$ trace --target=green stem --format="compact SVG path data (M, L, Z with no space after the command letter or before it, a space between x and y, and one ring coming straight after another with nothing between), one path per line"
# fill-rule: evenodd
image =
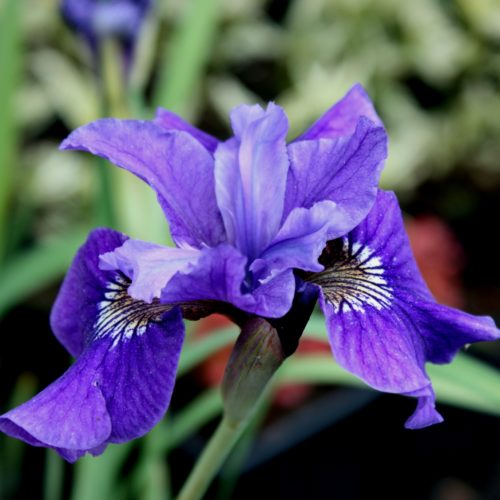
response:
M223 418L204 450L178 496L178 500L199 500L207 490L211 482L221 467L244 430L247 426L250 419L242 421L237 424L230 422Z
M116 39L108 38L101 43L100 50L103 91L104 95L105 111L115 117L120 118L124 118L128 117L128 112L126 84L126 79L124 75L121 49Z

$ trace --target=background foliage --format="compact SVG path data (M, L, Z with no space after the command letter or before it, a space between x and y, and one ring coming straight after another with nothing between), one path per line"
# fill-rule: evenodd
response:
M91 226L110 225L137 238L168 242L168 232L152 194L129 176L88 155L58 152L58 145L71 129L107 114L151 118L157 105L166 106L219 137L228 135L227 113L235 104L273 100L286 108L293 138L358 81L369 89L390 136L389 160L382 180L384 188L396 190L413 224L431 215L439 225L413 225L414 241L439 242L416 253L438 298L446 286L467 310L500 318L500 270L495 243L500 201L500 4L495 0L419 0L411 3L394 0L158 0L143 30L131 78L121 101L105 104L109 89L100 78L86 46L62 23L56 0L0 0L0 224L1 404L4 409L21 402L62 373L70 359L49 333L48 314L60 280ZM275 386L288 386L268 401L209 494L216 498L252 498L254 479L270 481L269 492L288 498L324 498L324 489L335 487L339 498L366 498L378 491L386 498L456 498L499 498L499 448L479 454L478 442L495 442L500 436L500 360L499 345L478 346L472 354L462 354L450 367L429 367L440 401L463 409L443 408L448 424L409 435L401 429L410 402L358 389L362 384L336 366L327 352L313 342L312 347L286 362ZM63 464L55 454L0 437L0 498L92 499L167 498L180 486L222 406L208 373L218 363L211 355L236 339L236 329L217 323L206 337L192 332L183 355L173 406L166 419L141 441L111 448L99 459L86 458L73 468ZM314 316L306 334L317 342L324 342L324 326ZM380 479L384 469L372 460L385 459L386 481Z

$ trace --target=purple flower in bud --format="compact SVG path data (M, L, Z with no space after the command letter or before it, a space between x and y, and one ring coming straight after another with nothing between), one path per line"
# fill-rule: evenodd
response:
M61 12L67 23L87 41L93 53L97 54L100 42L108 37L119 41L126 61L130 61L136 41L144 19L152 3L152 0L63 0L61 4Z
M386 154L386 132L364 90L358 84L305 133L287 145L288 120L280 106L240 106L231 112L232 137L223 143L162 109L154 121L102 119L75 130L63 143L61 149L90 151L135 174L154 189L170 226L175 248L135 240L109 229L94 230L76 256L62 286L50 318L56 338L78 359L63 376L31 400L0 417L0 430L34 445L50 447L72 462L87 452L101 454L107 444L126 441L144 434L164 415L169 403L184 332L181 316L195 318L218 310L237 318L266 317L269 329L255 339L248 331L245 337L263 346L272 341L276 368L297 345L302 303L309 314L318 294L326 317L332 350L339 363L377 389L418 397L418 408L406 425L415 429L441 420L434 408L434 395L424 367L425 362L449 362L457 350L466 343L497 338L499 334L490 318L478 318L436 304L419 274L408 245L395 196L378 190L379 177ZM235 408L237 394L226 379L225 385ZM228 373L233 373L238 365L248 366L241 357L236 357ZM264 385L274 367L258 380ZM244 355L246 346L243 342L238 351Z

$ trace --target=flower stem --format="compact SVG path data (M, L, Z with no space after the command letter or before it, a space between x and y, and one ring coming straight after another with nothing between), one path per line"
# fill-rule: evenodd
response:
M208 488L211 482L221 467L249 422L250 418L238 423L229 422L226 418L223 418L215 432L212 436L179 494L177 500L200 500Z
M126 79L124 74L122 56L120 47L117 41L111 38L101 41L100 50L102 79L105 113L118 118L124 118L128 117L128 109L126 85Z

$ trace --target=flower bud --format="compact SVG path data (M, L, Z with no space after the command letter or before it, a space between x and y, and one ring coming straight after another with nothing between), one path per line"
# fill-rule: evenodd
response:
M286 315L278 319L252 318L243 324L241 333L236 342L225 370L222 388L226 419L235 426L250 416L270 380L286 358L295 352L300 338L313 310L318 294L317 287L305 283L297 278L297 289L291 309Z
M262 318L252 318L242 326L242 330L235 344L226 368L222 385L222 390L225 412L225 416L229 423L237 425L250 416L269 381L282 363L285 357L277 330L266 320Z

